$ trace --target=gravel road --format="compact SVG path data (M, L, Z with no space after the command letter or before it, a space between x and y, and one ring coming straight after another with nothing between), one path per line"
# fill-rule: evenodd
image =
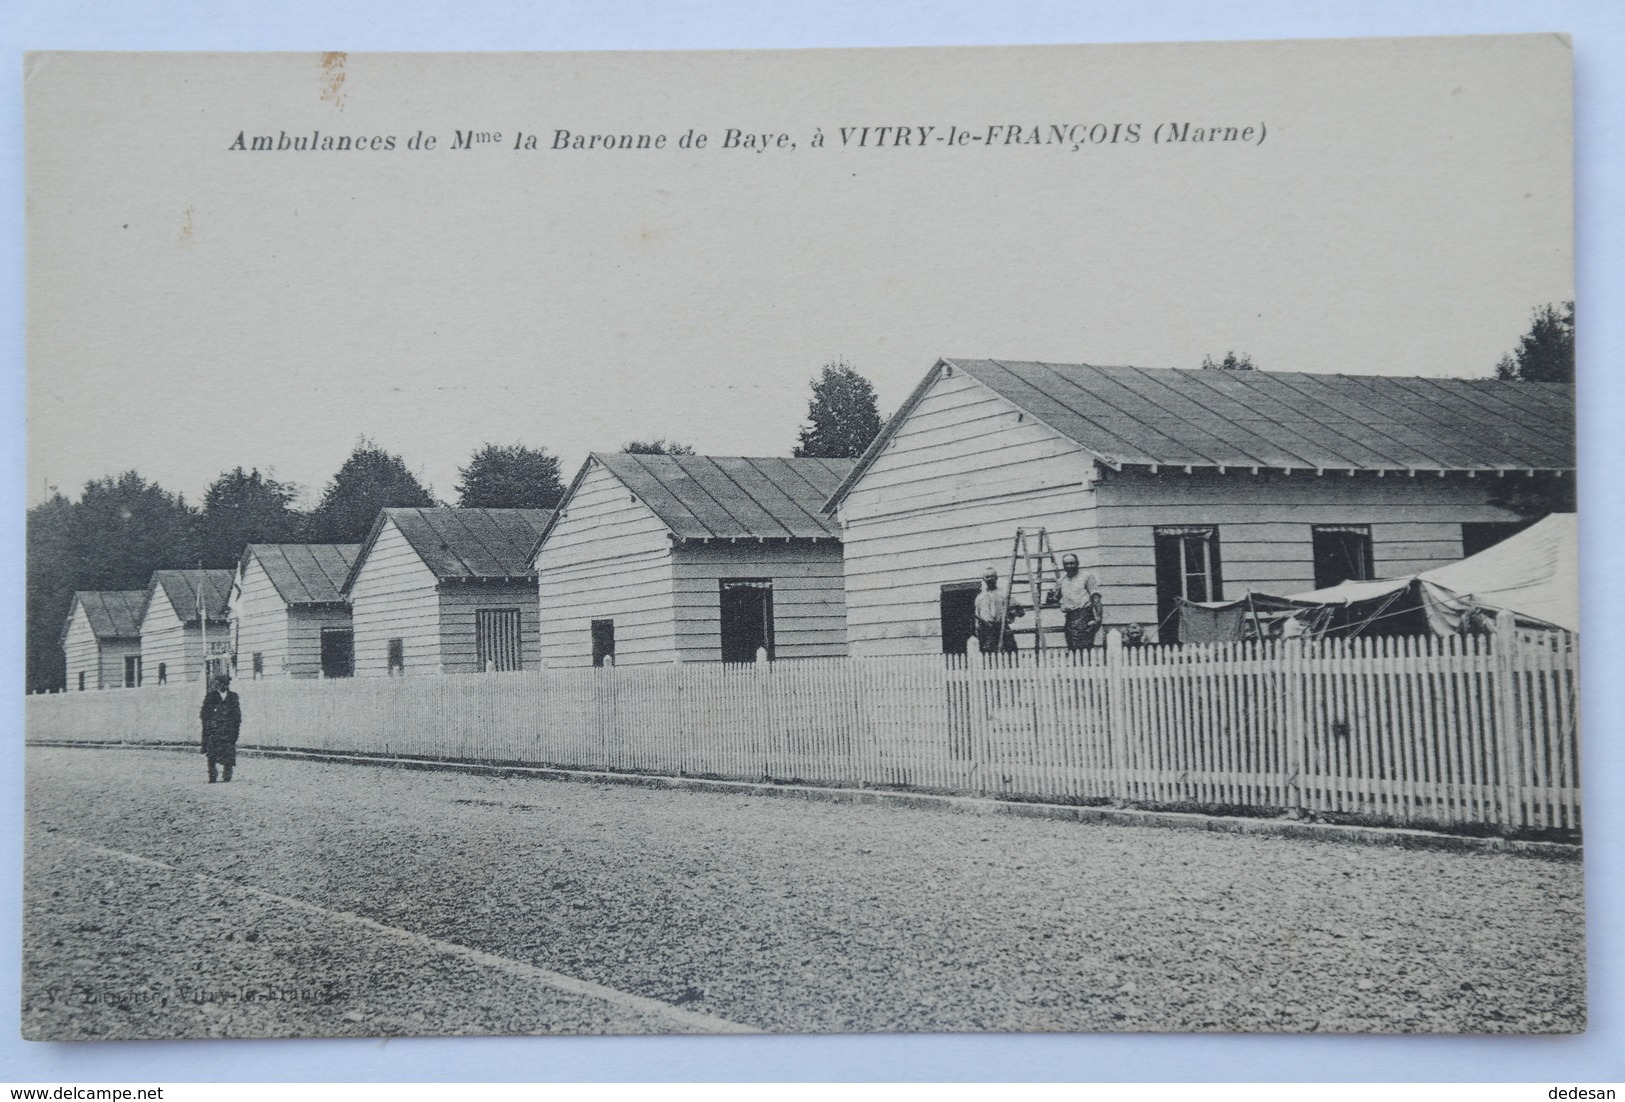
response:
M205 785L201 756L160 751L30 748L27 766L23 1027L28 1038L689 1032L745 1028L781 1032L1006 1030L1572 1032L1585 1027L1581 865L1506 854L1452 853L594 785L246 758L233 784Z

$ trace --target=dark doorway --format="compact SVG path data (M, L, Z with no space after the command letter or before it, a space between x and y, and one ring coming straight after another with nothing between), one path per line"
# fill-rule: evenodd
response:
M1365 581L1374 578L1372 540L1369 526L1338 525L1312 527L1312 534L1315 588L1322 589L1337 585L1344 581Z
M613 619L600 619L591 621L592 664L595 668L614 664L615 654L615 634Z
M522 669L520 609L515 608L503 609L476 609L476 660L478 669L483 672L512 672Z
M744 663L756 661L757 651L764 648L770 661L774 656L772 583L770 579L730 579L719 582L721 642L721 657L723 662Z
M982 584L976 582L959 582L941 586L940 607L941 641L943 654L966 654L968 641L975 636L974 605Z
M353 676L354 670L353 645L353 632L348 629L323 629L321 633L321 659L322 677L327 678L345 678Z
M142 669L140 656L126 656L124 662L124 687L138 687L141 682Z
M1178 642L1177 599L1182 598L1195 602L1222 600L1222 582L1217 528L1212 527L1154 528L1158 620L1157 641L1162 642Z

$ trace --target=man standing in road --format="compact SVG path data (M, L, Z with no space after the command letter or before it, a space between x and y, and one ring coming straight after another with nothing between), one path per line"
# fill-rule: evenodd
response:
M1092 648L1103 619L1103 603L1095 574L1080 572L1078 556L1068 552L1062 559L1062 575L1048 597L1048 604L1058 604L1064 615L1064 634L1068 650L1074 653Z
M214 677L211 690L206 693L200 712L202 727L202 752L207 755L209 784L217 781L217 767L223 768L223 781L231 782L235 760L235 747L238 740L241 722L239 695L229 689L230 677L222 672Z

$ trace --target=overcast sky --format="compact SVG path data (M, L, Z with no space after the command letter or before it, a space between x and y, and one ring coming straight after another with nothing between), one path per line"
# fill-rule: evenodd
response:
M194 500L222 469L254 466L305 487L308 505L363 433L400 455L444 500L455 501L456 468L483 442L545 445L573 467L634 437L671 436L712 454L788 454L820 365L843 356L876 384L887 413L941 355L1186 367L1235 348L1268 370L1484 376L1527 328L1532 307L1573 297L1568 50L1558 38L1523 38L979 51L449 58L364 55L36 57L29 76L29 503L53 485L75 497L84 480L131 468ZM394 136L394 150L252 153L230 149L238 134ZM663 151L552 151L557 129L668 135ZM1155 128L1168 122L1259 128L1263 143L1154 143ZM1118 143L1006 144L1016 127L1118 127ZM842 147L841 127L933 126L924 145ZM721 147L730 126L797 144L760 153ZM454 130L502 132L502 143L453 151ZM690 127L711 137L704 151L674 147ZM538 151L512 149L516 131L540 136ZM439 139L433 152L405 148L419 131ZM984 140L949 146L950 126Z

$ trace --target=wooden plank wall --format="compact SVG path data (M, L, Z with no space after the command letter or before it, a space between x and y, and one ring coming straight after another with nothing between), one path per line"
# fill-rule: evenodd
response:
M991 561L1004 574L1017 527L1048 527L1058 553L1072 549L1089 562L1093 551L1093 461L1084 450L1039 425L969 376L958 374L938 380L842 504L848 646L852 655L873 656L940 653L940 594L943 584L978 580L983 566Z
M134 687L125 685L125 656L139 656L141 652L140 640L106 640L101 643L99 663L102 679L101 684L103 688L115 688Z
M66 687L68 691L77 691L80 671L86 674L86 691L124 687L124 658L128 655L140 655L140 640L100 640L95 636L83 607L77 606L64 639L64 650L67 674Z
M262 656L264 676L282 676L288 673L289 643L288 608L256 556L251 556L245 568L239 570L233 589L230 610L234 647L237 657L237 677L253 677L253 655L258 652Z
M561 517L538 554L541 657L549 668L588 667L592 658L591 622L596 619L614 620L617 664L669 663L674 659L672 549L669 531L663 522L608 470L594 462L567 503L567 513Z
M295 606L287 609L287 654L283 671L288 676L298 678L315 678L321 675L321 633L324 628L352 628L352 614L349 608Z
M388 675L388 640L400 637L403 641L406 676L441 673L442 653L440 639L440 605L436 575L425 565L393 522L386 521L358 574L350 594L355 646L355 672L357 677L383 677Z
M63 646L66 668L66 687L68 691L78 691L79 675L84 672L87 691L101 688L103 675L100 658L100 644L91 627L87 614L82 606L75 600L72 616L64 633Z
M1313 588L1312 525L1370 525L1376 577L1404 576L1461 559L1461 523L1473 521L1508 521L1515 516L1486 502L1497 480L1454 475L1384 476L1338 472L1251 475L1247 470L1184 473L1180 468L1159 473L1102 471L1094 495L1095 567L1105 596L1108 624L1137 621L1153 626L1157 619L1153 533L1156 526L1213 525L1218 529L1223 594L1237 598L1249 589L1281 596Z
M721 656L720 580L763 577L772 580L775 656L787 659L837 657L847 653L842 550L839 541L741 542L690 541L673 548L674 624L679 652L684 661L719 661Z
M177 616L162 586L156 586L142 623L141 647L144 667L144 687L156 687L158 683L160 664L166 665L167 683L199 681L202 668L202 643L200 627L195 623L186 626ZM226 638L229 628L228 624L210 623L209 638L215 641Z

